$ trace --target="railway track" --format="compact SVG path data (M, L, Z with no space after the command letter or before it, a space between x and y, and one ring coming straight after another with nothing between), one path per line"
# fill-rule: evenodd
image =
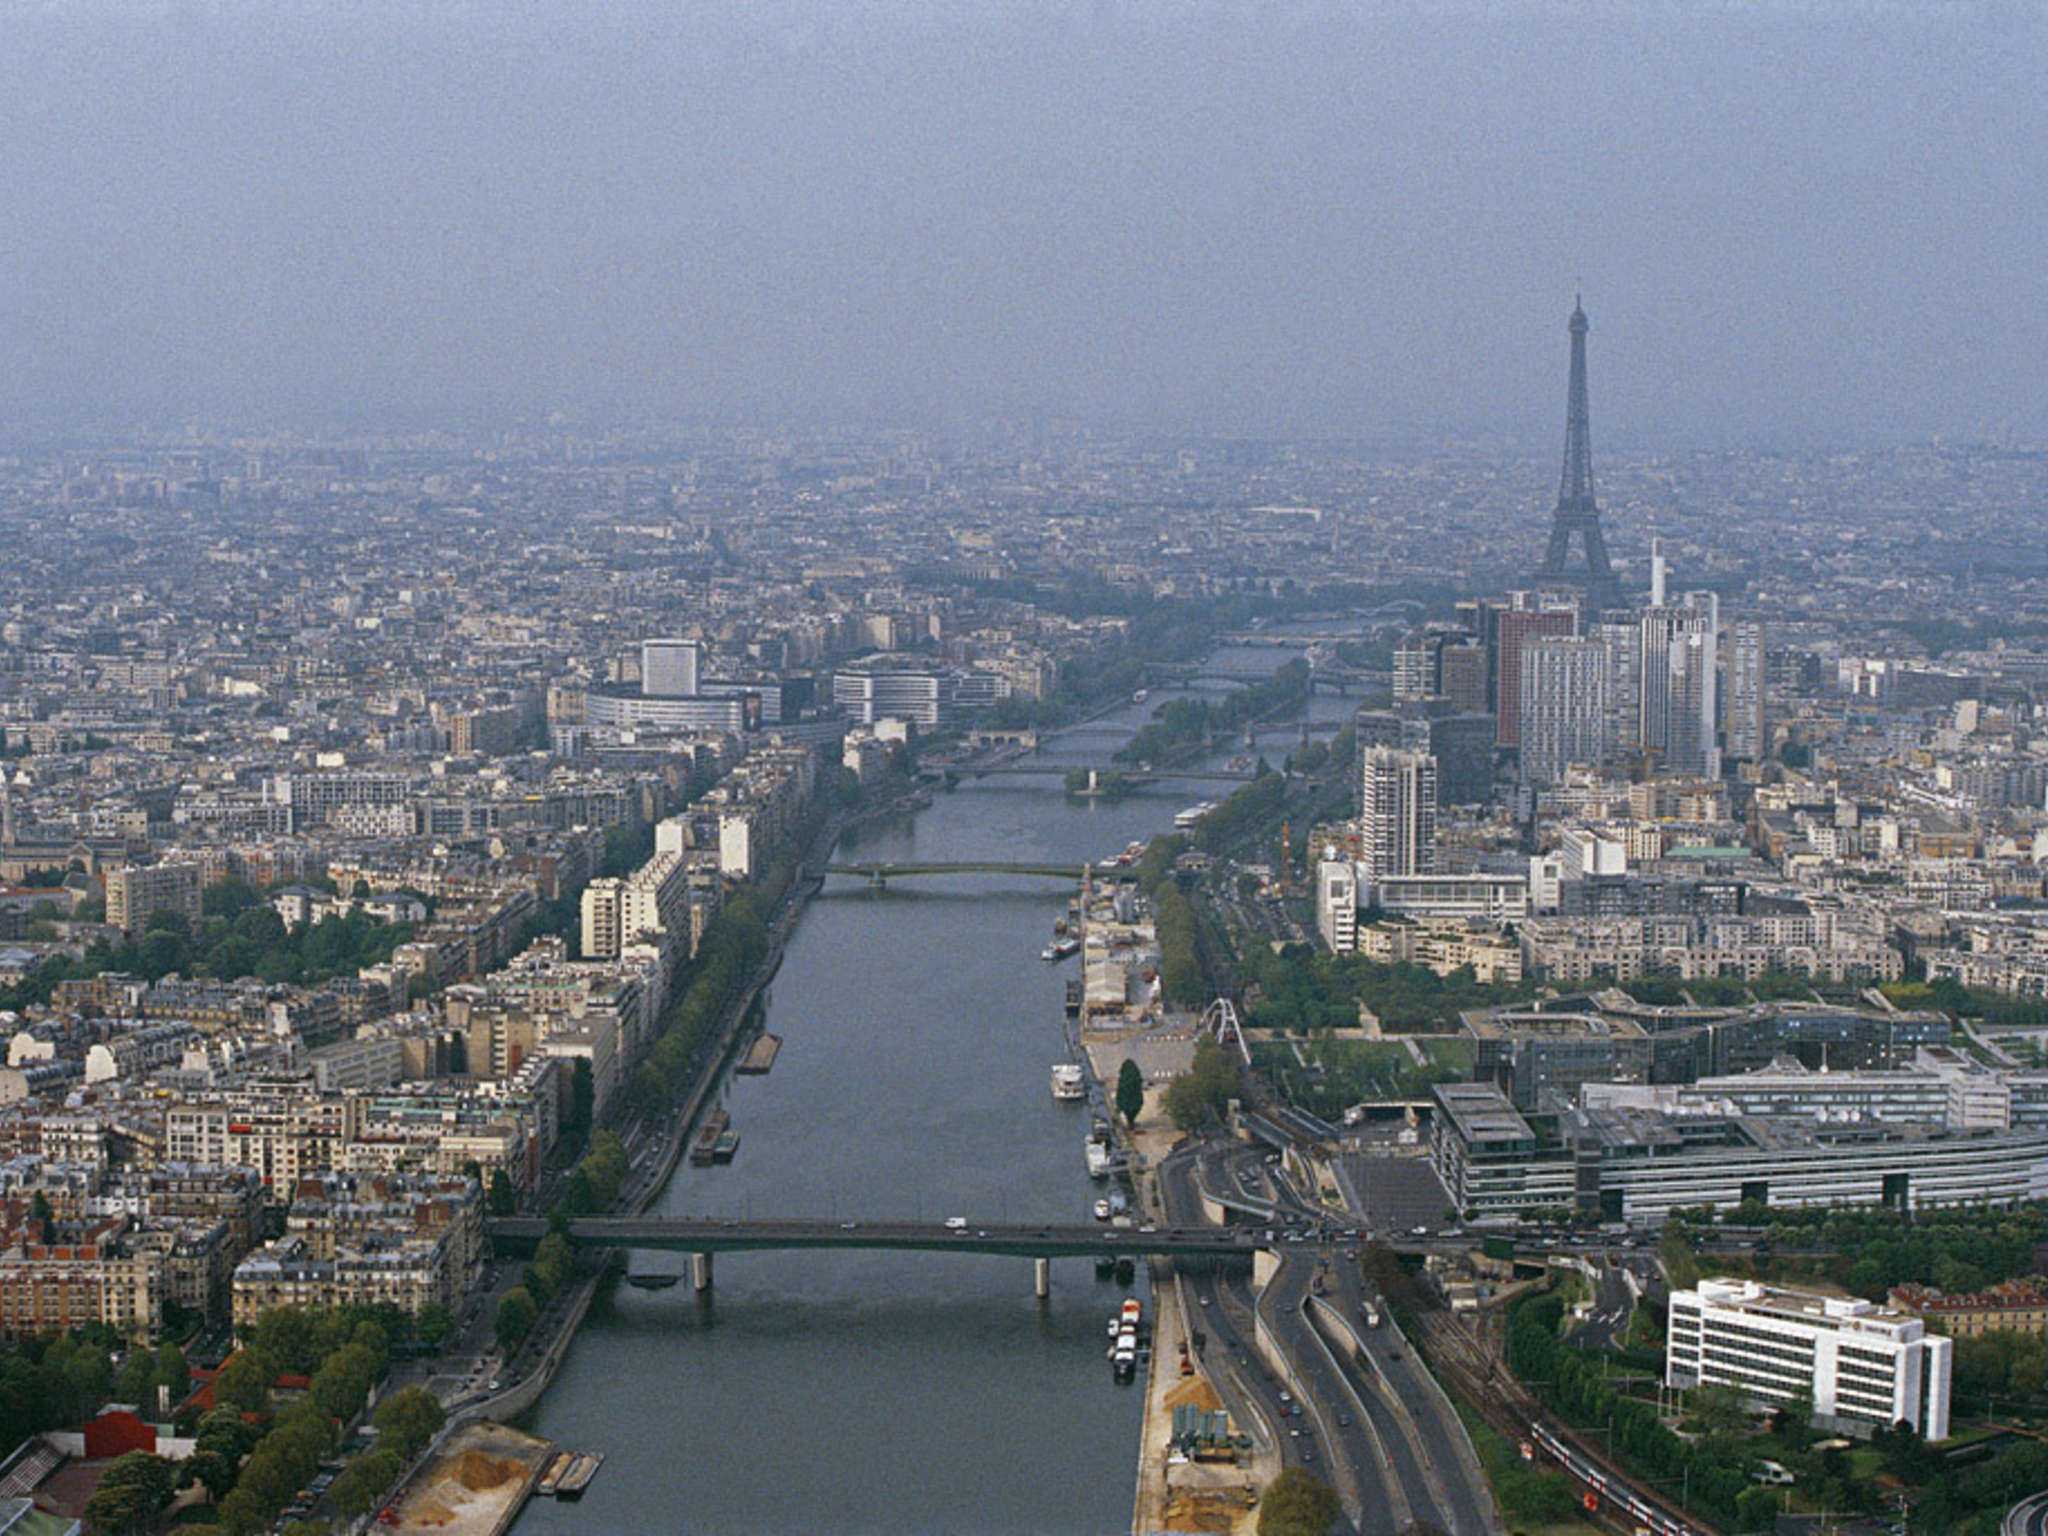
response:
M1597 1506L1586 1513L1624 1536L1649 1531L1655 1536L1718 1536L1717 1528L1698 1516L1675 1508L1665 1497L1645 1487L1574 1430L1549 1421L1541 1404L1496 1355L1445 1313L1431 1312L1421 1317L1412 1332L1424 1350L1429 1365L1474 1414L1517 1446L1535 1443L1585 1490L1597 1496Z

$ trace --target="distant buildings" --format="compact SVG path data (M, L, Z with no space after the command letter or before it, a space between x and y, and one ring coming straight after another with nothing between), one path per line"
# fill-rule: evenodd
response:
M198 920L201 910L201 870L196 863L174 860L147 865L123 864L106 871L107 921L131 937L142 930L157 911L168 911L190 923Z

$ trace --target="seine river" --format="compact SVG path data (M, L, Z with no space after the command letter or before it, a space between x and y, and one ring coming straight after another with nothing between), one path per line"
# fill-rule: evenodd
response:
M958 1254L721 1254L708 1304L684 1282L661 1292L622 1287L592 1310L557 1379L529 1419L537 1433L609 1458L582 1502L533 1501L515 1527L520 1536L661 1531L1112 1532L1130 1527L1141 1394L1112 1382L1103 1324L1122 1294L1081 1259L1055 1262L1050 1301L1035 1299L1029 1261ZM732 1080L725 1098L743 1141L730 1168L681 1168L655 1209L665 1213L1053 1220L1085 1219L1094 1194L1083 1165L1088 1108L1050 1099L1048 1069L1063 1056L1062 985L1076 969L1039 959L1071 891L1053 881L964 875L904 882L880 893L835 877L802 915L770 992L767 1027L785 1041L772 1075ZM1055 778L995 778L968 783L918 815L862 832L849 854L886 860L1039 862L1101 859L1171 826L1174 812L1229 785L1155 784L1113 806L1068 802ZM1160 700L1051 738L1039 761L1104 764ZM1218 652L1211 664L1252 678L1297 653L1264 648ZM634 1271L685 1269L682 1254L635 1254ZM1317 698L1317 721L1347 717L1355 700ZM1261 738L1275 763L1292 744L1293 726Z

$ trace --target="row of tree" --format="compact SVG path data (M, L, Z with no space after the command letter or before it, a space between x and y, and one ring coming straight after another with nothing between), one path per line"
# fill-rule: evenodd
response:
M1306 945L1289 945L1277 952L1264 945L1251 946L1243 961L1261 996L1245 1020L1249 1025L1303 1035L1328 1029L1357 1027L1361 1003L1378 1017L1383 1028L1398 1033L1454 1028L1464 1009L1522 1001L1540 990L1535 983L1481 983L1468 966L1441 977L1427 967L1405 962L1383 963L1364 956L1321 953Z

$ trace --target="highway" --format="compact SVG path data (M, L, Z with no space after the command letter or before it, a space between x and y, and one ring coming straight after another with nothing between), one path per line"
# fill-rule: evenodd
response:
M1404 1441L1411 1442L1436 1523L1453 1536L1487 1536L1504 1528L1462 1423L1452 1405L1384 1306L1378 1307L1382 1326L1369 1330L1361 1321L1349 1331L1358 1344L1361 1368L1382 1411L1399 1423ZM1366 1291L1355 1265L1334 1265L1329 1304L1352 1319L1362 1319Z

